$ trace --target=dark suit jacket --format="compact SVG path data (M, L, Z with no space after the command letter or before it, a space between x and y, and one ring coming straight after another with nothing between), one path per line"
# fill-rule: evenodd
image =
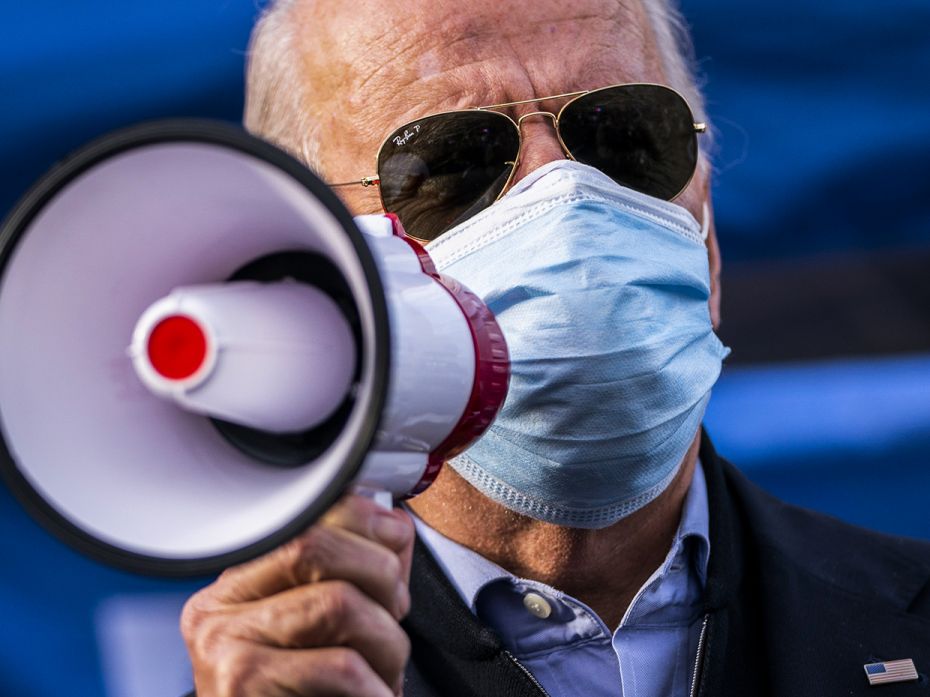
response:
M930 697L930 543L876 534L782 502L764 493L717 455L705 435L700 457L708 485L711 549L705 598L706 640L697 674L696 693L704 697L739 696L825 697L855 695L878 697ZM546 694L501 645L497 636L468 610L423 546L416 544L412 580L413 609L404 624L412 642L412 658L407 670L405 697L487 697L495 695L537 697ZM912 682L870 687L863 666L868 662L913 658L920 677Z
M706 635L694 692L702 697L831 697L835 696L930 697L930 543L878 534L776 500L747 481L735 468L718 456L705 435L700 456L708 485L711 549L705 598ZM406 672L404 697L540 697L546 694L531 676L503 647L495 633L469 611L424 547L417 542L411 582L412 612L403 624L412 642L412 657ZM869 687L863 666L871 662L912 658L919 674L918 681Z

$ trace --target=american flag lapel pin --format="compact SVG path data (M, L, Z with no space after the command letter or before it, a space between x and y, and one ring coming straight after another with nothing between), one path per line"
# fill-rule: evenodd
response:
M888 683L904 682L918 679L918 674L912 659L903 659L901 660L888 661L865 664L864 669L871 686Z

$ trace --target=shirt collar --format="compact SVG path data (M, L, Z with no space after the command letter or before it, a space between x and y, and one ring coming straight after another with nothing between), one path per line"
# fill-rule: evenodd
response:
M672 552L687 539L692 537L695 541L694 547L695 551L691 562L698 574L703 588L706 582L708 561L710 553L709 524L709 507L706 481L701 461L697 461L691 484L684 500L681 520L672 545Z
M475 601L482 588L499 579L517 580L514 576L501 567L473 551L443 536L408 509L414 521L418 535L468 607L475 611ZM697 461L693 477L683 504L681 520L665 561L658 571L662 575L670 565L685 554L685 541L690 538L695 539L694 550L689 563L693 564L703 587L706 581L708 560L710 551L709 530L709 512L706 482L701 463Z
M431 553L435 560L468 607L474 611L476 598L481 589L496 580L515 578L501 567L473 551L447 538L426 523L408 508L416 527L417 535Z

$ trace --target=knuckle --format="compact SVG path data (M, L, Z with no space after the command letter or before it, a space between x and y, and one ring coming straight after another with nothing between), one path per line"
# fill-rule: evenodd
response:
M225 568L219 575L214 583L197 593L205 596L214 595L221 597L228 594L231 590L235 590L240 584L243 573L255 564L259 560L255 560L241 564Z
M314 582L320 579L322 569L326 568L329 556L328 533L325 529L319 526L314 526L284 545L281 549L284 559L284 564L297 582Z
M371 670L362 655L352 648L342 648L334 654L331 668L338 682L354 691L360 689L366 682Z
M223 643L227 636L226 623L218 617L216 611L207 607L202 591L188 600L183 607L180 620L181 633L192 655L196 657L208 656L213 653L215 647Z
M362 627L370 626L372 606L363 593L350 583L341 581L335 581L325 584L325 591L319 599L320 606L316 619L316 630L320 637L326 637L331 645L345 644Z
M327 583L325 593L321 594L322 614L326 624L331 627L345 626L360 609L359 604L361 593L351 584L344 581L336 581Z
M253 609L248 619L239 630L239 636L247 641L283 648L296 649L300 648L307 637L313 636L316 630L313 621L313 613L308 611L305 602L303 606L286 603L269 602Z
M180 629L183 637L186 639L193 637L197 632L205 617L205 612L200 602L197 594L187 600L182 609L180 620Z
M197 629L188 639L188 644L191 654L197 658L213 660L217 657L222 657L226 655L231 636L229 631L228 622L216 617L209 617L200 623Z
M286 623L289 618L290 608L277 602L268 602L260 605L252 610L252 621L253 629L260 630L266 628L273 628Z
M226 650L214 663L213 684L217 694L223 697L249 697L256 694L256 681L262 678L262 667L258 656L253 652L241 648Z

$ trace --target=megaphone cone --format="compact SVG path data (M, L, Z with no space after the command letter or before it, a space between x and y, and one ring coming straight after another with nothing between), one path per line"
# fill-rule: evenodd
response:
M333 299L314 286L289 280L271 283L235 282L178 288L152 305L143 314L135 328L130 353L138 376L152 392L174 400L179 406L198 413L274 433L301 431L317 426L332 415L349 394L356 371L357 350L350 326Z
M144 125L106 137L76 154L42 180L10 215L0 234L0 471L31 512L69 542L97 558L139 572L176 575L207 574L272 549L311 523L355 481L402 497L425 487L443 458L464 447L488 425L504 400L508 376L506 345L488 309L465 289L435 273L425 252L403 236L395 220L380 215L354 221L331 191L304 167L279 150L228 125L178 121Z

